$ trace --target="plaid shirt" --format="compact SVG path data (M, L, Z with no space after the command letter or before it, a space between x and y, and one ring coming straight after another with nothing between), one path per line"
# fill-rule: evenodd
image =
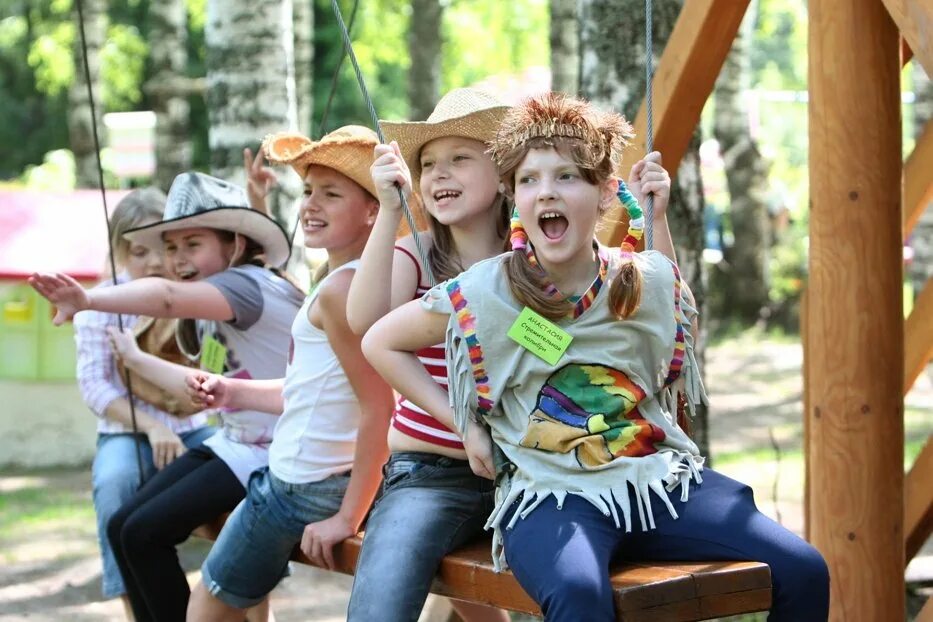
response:
M86 404L99 418L97 430L99 434L129 433L132 429L104 416L107 406L117 398L127 398L127 391L117 371L114 357L109 344L107 328L118 327L117 315L95 311L83 311L74 316L74 325L77 354L76 375L79 389ZM176 433L180 434L207 425L206 415L201 413L185 418L179 418L158 409L143 400L134 399L136 411L144 412L167 426ZM124 328L132 328L138 320L137 316L123 315ZM118 276L117 283L128 281L126 274ZM112 282L108 280L97 286L108 287Z

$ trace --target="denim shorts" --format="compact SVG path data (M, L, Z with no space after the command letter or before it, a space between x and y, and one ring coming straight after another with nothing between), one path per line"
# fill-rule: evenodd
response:
M443 556L480 535L493 505L494 483L474 475L466 460L457 460L435 454L415 452L393 453L384 470L383 491L368 520L348 611L348 621L353 622L376 620L388 622L418 620L433 579Z
M247 496L230 515L202 567L202 581L212 595L230 606L245 609L260 603L287 573L288 562L295 548L300 542L305 526L331 517L339 511L350 477L349 473L333 475L321 481L301 484L293 484L280 480L265 467L252 473L248 485Z

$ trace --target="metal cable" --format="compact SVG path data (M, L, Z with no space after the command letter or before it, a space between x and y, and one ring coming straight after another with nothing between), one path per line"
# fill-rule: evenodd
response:
M339 58L333 74L328 97L323 112L319 128L319 133L322 138L326 133L326 124L329 113L335 94L342 65L346 55L344 51ZM301 219L301 214L299 208L289 239L289 243L294 245L294 241ZM352 10L348 28L352 32L359 3L359 0L354 0L354 4Z
M645 0L646 17L645 22L645 64L646 86L646 153L651 153L653 149L653 106L652 102L653 68L653 13L652 0ZM654 207L653 194L649 194L646 199L645 249L650 251L653 247L653 225Z
M83 63L91 114L92 130L95 148L99 186L101 193L105 222L107 229L107 237L109 253L109 262L112 282L116 286L117 280L116 266L112 241L112 230L108 213L101 157L101 151L98 132L95 103L92 87L88 56L82 0L76 0L80 37L83 55ZM127 390L130 409L132 431L135 442L135 449L140 488L144 482L144 472L142 458L141 442L138 430L132 385L129 370L124 367L125 371L123 380ZM122 315L117 313L118 329L122 332L124 328Z
M372 101L367 89L352 46L348 31L343 19L337 0L332 0L332 6L336 17L340 26L346 51L352 63L357 80L365 102L371 117L372 124L380 142L385 144L385 138L378 124L378 118ZM422 266L423 273L428 277L429 282L432 286L436 284L435 278L426 254L422 246L415 222L407 201L402 193L401 188L397 188L403 212L411 232Z

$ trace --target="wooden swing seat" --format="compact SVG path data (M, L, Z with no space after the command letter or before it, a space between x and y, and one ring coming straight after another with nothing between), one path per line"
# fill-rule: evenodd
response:
M768 610L771 604L771 577L768 565L756 562L700 562L628 563L614 566L612 576L617 616L620 621L663 621L668 622L691 621ZM486 604L528 614L541 615L540 609L523 590L510 572L495 573L491 562L489 540L483 540L457 550L444 558L431 589L433 593L454 599ZM362 534L346 540L335 548L335 571L350 575L354 574L362 542ZM197 529L193 535L214 540L223 524L223 518ZM295 562L317 566L296 548L292 558Z

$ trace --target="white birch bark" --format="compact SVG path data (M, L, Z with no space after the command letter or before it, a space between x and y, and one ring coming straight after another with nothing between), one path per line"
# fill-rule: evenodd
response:
M212 174L239 184L246 182L243 167L243 149L248 146L255 148L266 134L287 130L298 130L295 80L292 0L208 0L205 28L207 76L207 96ZM290 232L293 222L300 185L295 174L290 169L276 168L279 177L278 190L270 195L268 203L272 215Z

